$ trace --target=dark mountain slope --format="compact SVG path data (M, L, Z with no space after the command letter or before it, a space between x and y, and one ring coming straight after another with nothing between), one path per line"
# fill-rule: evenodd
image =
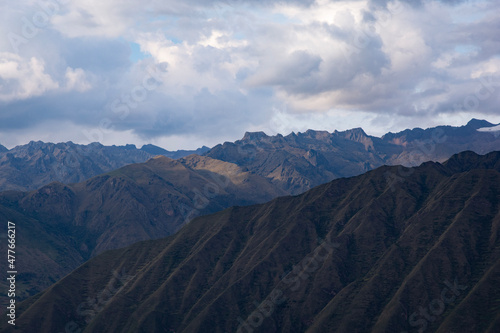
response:
M294 197L282 197L262 205L232 208L193 220L175 235L161 240L141 242L120 250L107 252L89 261L41 294L24 302L20 307L16 327L19 331L58 332L69 326L88 332L336 332L414 332L418 331L449 332L499 332L500 231L500 153L492 153L483 157L467 152L454 157L446 164L430 163L406 171L407 175L395 184L388 182L387 174L402 172L399 167L383 167L354 178L339 179ZM457 160L461 162L461 170L456 171ZM120 272L120 282L112 275Z
M18 289L31 295L47 287L91 257L106 250L123 247L142 240L164 237L173 233L189 220L201 214L211 213L235 205L247 205L266 201L285 193L278 190L266 179L242 170L236 165L192 154L181 161L158 157L142 164L133 164L78 184L67 185L55 182L31 192L0 192L0 216L16 223L18 231L18 256L23 259L19 269L24 275L26 288L21 284ZM2 260L0 268L5 270L7 262ZM2 294L7 289L2 287Z

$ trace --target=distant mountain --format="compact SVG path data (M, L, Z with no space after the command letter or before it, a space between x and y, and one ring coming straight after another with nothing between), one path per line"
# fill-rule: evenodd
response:
M206 146L195 151L184 151L170 152L152 145L145 146L139 150L135 145L117 146L104 146L98 143L94 143L87 145L80 145L70 142L57 144L31 141L28 145L18 146L10 150L0 145L0 191L9 190L17 190L24 191L36 189L53 181L57 181L68 184L80 182L100 174L114 170L128 164L144 162L157 155L163 155L174 158L180 158L197 152L201 154L209 149Z
M389 133L380 138L368 135L360 128L339 132L315 131L311 130L297 134L269 136L262 132L248 133L240 140L233 143L229 142L215 146L204 155L217 159L237 164L271 180L274 184L291 194L298 194L313 187L337 178L355 176L383 165L417 166L426 161L434 161L443 162L454 154L467 150L482 154L500 149L500 136L478 131L477 129L496 126L486 121L473 119L464 127L441 126L424 130L417 128L396 133Z
M232 143L228 142L216 146L204 155L217 159L237 164L271 180L275 184L284 190L292 194L298 194L315 186L332 180L332 179L360 174L383 164L384 160L377 151L388 151L394 154L402 152L402 147L394 144L389 144L378 138L367 136L362 129L355 129L343 132L332 132L308 130L304 133L292 133L286 136L267 136L264 132L254 133L246 133L242 139Z
M143 145L141 149L142 151L146 151L152 155L162 155L171 158L176 159L188 156L189 155L194 154L201 155L205 153L210 150L210 148L205 146L202 147L195 150L184 150L172 151L168 151L162 148L149 144L147 145Z
M418 128L411 130L406 130L395 134L389 133L382 137L383 140L392 144L397 144L405 147L404 152L389 159L390 164L402 164L408 166L415 166L427 161L444 161L454 154L464 151L470 150L480 154L485 154L493 151L500 150L500 137L490 132L482 132L477 129L490 128L497 126L484 120L480 120L472 119L467 125L459 127L443 126L423 130Z
M160 147L150 144L146 145L141 146L141 150L146 152L152 155L162 155L166 156L166 154L168 154L172 153ZM168 156L166 157L171 157L169 156Z
M472 152L463 152L442 164L431 162L409 169L385 166L356 177L334 180L295 197L282 197L261 205L231 208L214 214L197 218L174 235L163 239L138 243L123 249L106 252L92 259L40 294L17 306L16 330L27 332L61 332L65 329L86 332L429 332L500 332L500 151L481 157ZM1 324L4 332L14 331L4 320Z
M0 217L4 221L14 221L19 231L17 238L19 263L18 295L22 298L33 294L49 286L91 257L106 250L120 248L139 241L164 237L173 233L189 220L201 214L216 212L234 205L246 205L264 202L286 193L276 189L266 178L248 172L233 164L195 155L179 160L159 156L143 164L133 164L77 184L66 185L55 181L33 192L21 192L7 191L0 194ZM3 288L7 280L0 281L2 297L8 288ZM0 263L0 269L6 271L6 261Z

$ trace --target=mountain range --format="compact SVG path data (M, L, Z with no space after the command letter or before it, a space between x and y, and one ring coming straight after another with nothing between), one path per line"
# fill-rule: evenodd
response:
M87 145L79 145L71 142L63 143L46 143L39 141L32 141L25 145L17 146L9 150L3 146L0 146L0 191L11 190L27 191L37 189L53 181L59 181L67 184L81 182L97 175L117 169L128 164L145 162L157 155L162 155L172 158L180 158L194 153L201 154L209 150L207 146L193 151L182 151L170 152L162 148L147 144L138 150L135 145L117 146L104 146L98 142Z
M236 206L216 213L195 218L175 234L163 239L140 242L124 248L105 252L90 260L44 291L20 304L15 329L2 322L2 331L47 332L211 332L500 332L500 151L481 156L469 151L454 155L444 163L428 162L416 167L384 166L355 177L338 179L314 188L300 195L280 197L263 204L242 207Z
M176 159L193 154L203 155L219 160L236 164L254 173L267 178L277 187L291 194L299 194L313 187L338 178L358 175L383 165L395 165L416 166L427 161L443 162L454 154L467 150L482 154L500 149L500 138L497 132L477 131L482 128L491 128L496 126L486 121L473 119L467 125L459 127L446 126L424 129L417 128L396 133L388 133L380 138L368 135L360 128L339 132L333 132L308 130L304 133L292 133L286 136L281 135L269 136L262 132L245 133L243 139L218 145L211 149L204 147L191 151L181 150L174 153L153 145L145 145L139 150L135 145L117 146L104 146L98 143L86 145L78 145L71 142L54 144L33 141L26 145L18 146L10 150L0 147L0 190L11 190L28 191L37 189L53 181L57 181L67 184L80 182L132 163L142 163L157 155L161 155Z
M368 135L360 128L339 132L314 131L310 129L304 133L270 136L262 132L245 133L243 139L218 145L210 149L205 146L196 150L181 150L172 152L153 145L145 145L139 150L135 145L117 146L104 146L99 143L80 145L71 142L57 143L32 142L10 149L0 146L0 191L9 190L28 191L37 189L53 181L57 181L67 184L80 182L132 163L142 163L155 156L161 155L176 159L193 154L203 155L226 162L234 163L268 179L276 186L290 194L299 194L313 187L340 177L356 176L383 165L395 165L416 166L427 161L443 162L454 154L467 150L482 154L500 149L500 138L496 132L480 132L479 128L491 128L496 126L486 121L473 119L467 125L459 127L446 126L424 129L417 128L396 133L388 133L380 138Z
M233 143L228 142L214 147L204 155L217 159L237 164L271 180L277 186L291 194L299 194L313 187L337 178L355 176L383 165L417 166L426 161L444 162L454 154L468 150L483 154L500 149L500 138L496 133L478 131L478 129L496 126L486 121L473 119L467 125L459 127L443 126L426 129L417 128L396 133L388 133L380 138L368 135L360 128L339 132L333 132L308 130L304 133L292 133L286 136L279 135L269 136L262 132L246 133L243 139Z

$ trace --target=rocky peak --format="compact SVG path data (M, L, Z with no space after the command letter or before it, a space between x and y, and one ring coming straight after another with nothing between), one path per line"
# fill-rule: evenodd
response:
M320 140L324 140L330 137L331 134L327 131L317 131L309 129L304 133L299 133L299 135L305 137Z
M242 141L259 141L264 138L268 138L268 135L263 132L264 131L260 131L258 132L245 132L244 136L242 139Z
M354 128L354 129L343 131L345 132L339 132L337 133L339 136L351 141L358 142L364 145L366 150L374 149L374 144L372 138L366 134L362 128Z
M365 138L369 136L364 132L365 131L361 128L356 128L348 130L347 130L343 132L339 132L339 134L343 134L343 136L347 139L353 140L356 141L362 138Z
M133 144L125 144L127 145L123 146L122 145L123 149L128 150L135 150L138 148Z

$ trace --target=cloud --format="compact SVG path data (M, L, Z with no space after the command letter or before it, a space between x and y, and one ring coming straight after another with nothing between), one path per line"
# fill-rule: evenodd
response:
M307 90L304 81L308 81L309 78L319 71L320 64L323 60L320 56L311 54L306 50L297 50L288 55L284 56L281 60L279 64L277 64L269 58L265 60L267 63L261 65L261 67L255 75L247 80L247 83L252 86L274 86L278 85L283 87L287 87L288 90L301 92Z
M0 5L7 18L0 23L1 29L26 39L14 50L6 34L0 37L0 130L9 130L22 141L27 131L37 125L37 134L42 130L39 124L69 123L82 130L67 132L79 138L93 138L165 142L170 138L190 137L182 143L221 140L238 137L246 130L264 128L290 130L301 128L306 118L317 119L309 125L328 123L350 123L345 119L367 120L366 125L353 123L353 127L370 126L378 132L380 128L424 126L438 120L456 122L473 115L496 116L499 103L500 41L497 33L500 27L500 4L495 1L400 1L396 0L222 1L209 0L167 1L70 1L43 0L48 7L26 0L11 6ZM31 37L23 35L26 24L35 24L38 33ZM41 12L47 16L47 22L37 25L34 17ZM132 57L131 45L139 45L142 57ZM286 127L276 124L285 118Z
M26 99L39 96L48 91L56 89L60 86L53 80L50 75L45 72L45 66L44 61L33 57L29 59L24 59L12 53L0 53L0 101L8 102L21 99Z
M84 92L91 89L91 84L87 80L85 72L80 68L74 69L67 67L65 75L66 81L66 90L75 90L79 92Z

